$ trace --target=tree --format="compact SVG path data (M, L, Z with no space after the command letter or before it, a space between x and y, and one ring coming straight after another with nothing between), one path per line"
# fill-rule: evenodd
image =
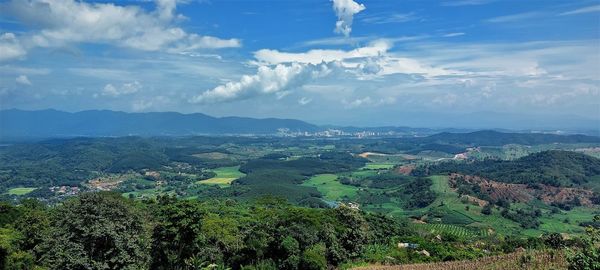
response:
M548 233L541 236L543 240L546 245L552 247L550 248L558 249L564 246L565 244L562 235L559 233Z
M369 242L369 226L361 212L351 208L342 206L333 210L337 221L342 225L341 230L337 234L337 240L339 241L339 245L342 249L343 253L341 258L353 258L359 256L364 246Z
M201 233L202 227L202 219L205 212L200 209L198 203L186 200L178 201L174 198L168 197L160 197L158 208L155 214L157 222L153 232L151 256L152 258L151 269L182 269L186 264L186 260L193 260L203 264L208 258L196 256L200 253L200 248L204 246L206 242Z
M42 259L45 265L58 269L142 269L148 267L149 232L143 224L147 224L141 213L119 194L113 193L86 193L59 206L51 220L51 228L47 237L42 245L43 254Z
M482 208L481 213L485 215L491 215L492 213L492 207L490 203L487 204Z
M38 201L33 199L28 199L23 201L21 207L22 214L16 220L14 226L16 230L20 232L23 237L20 245L21 249L33 251L34 254L39 255L39 247L48 231L50 224L50 219L46 207Z
M569 264L568 266L569 270L595 270L600 269L600 229L589 226L586 230L586 237L582 239L583 241L583 246L575 252L570 255L567 259ZM594 218L594 222L600 222L600 215L596 215Z
M318 244L310 247L303 252L301 262L300 269L313 270L319 270L327 268L327 260L325 256L326 252L326 247L322 244Z

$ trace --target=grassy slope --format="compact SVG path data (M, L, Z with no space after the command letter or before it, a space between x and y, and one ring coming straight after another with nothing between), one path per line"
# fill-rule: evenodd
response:
M239 178L244 176L245 174L239 171L239 166L233 166L229 167L223 167L217 168L212 171L216 173L216 176L212 178L204 180L198 181L198 183L203 184L210 184L224 186L228 186L235 180Z
M315 187L326 199L331 200L340 200L345 197L352 198L356 196L357 188L352 186L346 185L341 184L337 179L337 175L331 174L319 174L321 175L316 175L305 181L302 185L305 186Z
M12 195L16 195L20 196L21 195L25 195L37 189L38 188L33 188L22 187L18 188L12 188L8 190L7 194Z
M440 194L436 201L428 208L438 207L443 202L445 208L450 210L457 214L466 216L475 222L468 226L476 226L485 228L487 224L497 232L503 234L521 234L533 236L537 236L544 232L575 233L582 233L583 229L576 224L582 221L591 220L594 214L599 209L579 207L567 212L565 211L550 216L549 209L543 211L542 224L539 229L532 229L524 230L516 223L502 217L497 209L493 209L493 214L488 216L481 214L481 207L473 205L469 205L469 212L465 208L466 204L463 204L458 197L458 194L450 189L448 185L448 181L446 176L432 176L433 184L432 189ZM563 222L566 217L571 221L567 224ZM512 207L518 207L521 205L515 205Z

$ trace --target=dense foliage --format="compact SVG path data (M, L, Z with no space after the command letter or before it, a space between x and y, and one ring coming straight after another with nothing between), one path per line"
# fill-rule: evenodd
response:
M199 269L213 263L238 269L243 266L271 267L262 269L324 269L329 266L360 258L368 244L387 244L393 237L407 237L406 227L397 221L381 215L367 214L344 206L332 209L316 209L295 207L277 198L265 197L252 204L239 204L232 200L201 202L162 197L155 201L135 202L127 200L115 193L87 193L51 209L29 200L18 207L6 205L0 214L4 223L0 233L0 263L12 266L17 263L23 264L25 269L30 269L34 264L54 269Z
M517 247L540 248L546 246L550 248L562 248L566 245L585 245L598 242L567 242L558 234L529 239L509 238L488 239L484 242L472 243L444 236L442 242L439 236L413 231L406 221L364 212L344 206L326 209L296 207L276 197L263 197L251 203L241 203L231 200L202 202L191 200L179 200L173 197L160 197L155 200L133 201L114 193L87 193L50 208L34 200L25 200L18 207L2 203L0 210L0 269L241 269L324 269L357 263L402 263L475 259L488 253L511 252ZM593 264L586 255L577 254L571 258L572 264ZM397 243L410 243L414 248L400 248ZM590 250L582 250L586 254L597 251L597 246Z

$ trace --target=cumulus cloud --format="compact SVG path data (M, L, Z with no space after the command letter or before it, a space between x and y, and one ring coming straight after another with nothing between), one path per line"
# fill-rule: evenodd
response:
M343 68L347 69L364 79L375 75L379 76L397 74L418 74L429 77L457 74L461 72L435 67L422 63L415 59L390 55L387 51L392 47L392 43L384 39L373 41L373 42L366 46L347 51L341 50L326 50L316 49L305 52L293 53L281 52L277 50L273 50L265 49L257 51L254 55L259 64L301 63L308 63L313 64L335 62L339 62Z
M317 65L301 63L292 63L290 64L278 64L272 67L268 66L262 66L258 67L257 73L253 75L244 75L239 81L231 82L216 87L192 98L189 102L205 104L231 101L249 98L254 96L281 93L298 87L313 79L325 76L331 71L327 64L323 63Z
M242 43L237 39L226 39L189 33L174 24L176 4L175 0L158 0L156 4L156 10L149 12L138 6L121 6L110 3L89 3L71 0L53 1L34 0L30 1L13 0L9 2L1 4L0 8L9 16L13 17L23 23L31 26L35 29L32 33L16 38L14 34L4 34L0 43L1 49L12 43L12 58L24 55L27 49L37 47L55 47L62 46L72 43L96 43L107 44L147 51L158 51L179 52L183 50L214 49L240 47ZM5 52L1 58L7 58ZM21 50L17 50L19 43Z
M30 85L28 86L32 85L31 81L29 80L27 76L23 75L18 76L15 80L18 84L25 85Z
M13 33L4 33L0 35L0 61L9 60L21 57L25 55L26 51L21 45L19 41Z
M281 52L277 50L263 49L255 52L254 55L257 60L261 63L272 64L295 62L316 64L324 62L340 61L353 58L357 58L372 57L381 55L391 48L391 43L385 40L377 40L366 46L348 51L340 50L330 50L316 49L305 52L297 53L291 53Z
M397 74L414 74L429 78L439 76L460 74L460 72L439 67L434 67L413 59L394 56L388 52L392 45L391 41L380 39L372 42L368 45L351 50L324 50L318 49L295 53L266 49L259 50L254 53L255 59L252 63L258 66L258 72L253 75L245 75L238 81L225 83L191 98L189 102L205 104L224 102L244 99L267 94L275 94L279 100L288 95L295 89L314 80L333 74L340 76L353 76L359 80L368 80L378 78L382 76ZM364 104L376 105L389 103L389 99L373 100L368 99L345 102L350 108ZM298 102L302 105L311 102L305 99Z
M109 84L105 85L105 86L101 92L101 95L105 96L118 97L118 96L132 94L138 92L142 87L141 83L138 82L138 81L134 81L129 83L124 83L119 86L114 86L113 84Z
M352 0L333 0L333 8L336 15L338 19L336 22L335 33L342 34L346 37L349 36L352 29L353 16L361 11L365 10L365 6L356 2Z

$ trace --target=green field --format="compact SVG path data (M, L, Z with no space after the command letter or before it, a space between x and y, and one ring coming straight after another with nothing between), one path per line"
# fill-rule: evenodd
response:
M362 168L365 169L379 170L382 169L390 169L394 167L396 165L392 163L368 163Z
M241 177L245 176L245 174L239 171L239 166L232 166L230 167L223 167L217 168L212 171L216 173L215 177L204 180L199 181L196 183L203 184L215 185L224 186L228 186L235 180Z
M353 186L345 185L341 184L337 179L337 175L331 174L319 174L321 175L316 175L306 181L301 185L305 186L314 187L327 199L332 200L339 200L345 198L353 198L357 192L357 188Z
M17 196L25 195L37 189L38 188L33 188L21 187L19 188L13 188L8 190L7 194L12 195L19 195Z
M469 238L473 238L481 235L486 236L486 230L478 230L467 228L463 226L460 226L448 224L415 224L414 227L427 230L430 234L446 234L461 238L462 239Z

